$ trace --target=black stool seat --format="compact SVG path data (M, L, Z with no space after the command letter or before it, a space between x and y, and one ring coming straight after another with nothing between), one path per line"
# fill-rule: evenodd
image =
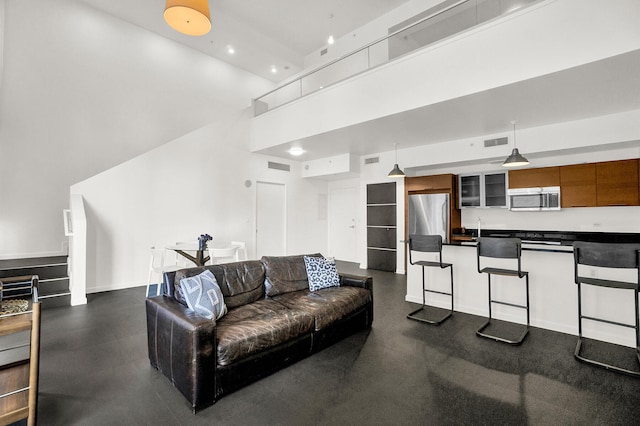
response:
M486 268L482 268L479 272L482 273L486 273L498 275L511 276L517 276L521 278L528 274L528 272L526 271L520 271L508 269L504 269L488 267L484 267Z
M479 273L486 273L488 278L488 309L489 315L487 320L475 333L480 337L489 338L497 341L514 345L520 345L528 333L530 322L529 297L529 272L521 270L521 240L518 238L496 238L484 237L477 240L477 268ZM491 323L492 319L492 303L518 308L526 309L526 326L523 326L517 338L512 339L494 334L485 331ZM510 303L498 300L492 298L491 283L491 275L510 276L520 278L525 278L526 289L526 304L522 305ZM512 259L517 260L517 269L509 269L490 267L485 267L481 268L481 257L489 258Z
M574 355L579 361L633 376L640 377L640 370L632 370L582 356L581 350L583 342L582 320L589 320L627 328L634 328L636 340L636 359L640 365L640 314L638 296L640 277L640 244L619 244L574 242L574 275L578 290L578 324L579 334ZM582 285L587 285L625 290L632 290L634 300L635 316L635 324L630 324L617 322L606 319L583 315L582 308ZM613 269L637 269L637 282L631 282L580 276L579 271L579 265Z
M414 265L429 267L438 267L442 268L451 267L452 265L451 263L447 263L441 262L442 263L430 261L417 261L412 263Z
M442 237L439 235L410 235L409 240L409 261L411 265L422 266L422 304L420 308L408 314L407 318L433 325L439 325L451 316L453 312L453 265L450 263L442 263ZM451 309L446 311L444 315L436 318L428 318L426 315L422 316L418 314L426 309L426 292L441 294L450 296L451 300ZM450 268L450 292L446 292L429 289L426 287L425 274L425 267L436 267L442 269ZM438 261L431 261L423 260L412 262L412 251L438 254Z

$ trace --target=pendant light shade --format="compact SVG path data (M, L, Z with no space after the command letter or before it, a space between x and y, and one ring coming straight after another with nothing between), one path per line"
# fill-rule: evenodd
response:
M395 164L392 170L389 172L388 177L393 178L401 178L405 177L405 173L399 168L398 164Z
M208 0L167 0L164 15L164 19L172 28L181 33L193 36L199 36L207 34L211 28L210 14L209 9Z
M518 167L528 165L529 161L519 153L518 149L514 148L510 156L506 159L502 165L505 167Z
M397 161L397 144L394 144L395 150L396 163L394 165L393 169L389 172L388 177L393 178L403 178L405 177L405 173L399 168Z
M511 168L524 166L529 164L529 161L525 157L521 155L516 147L515 123L515 121L513 121L514 145L512 152L503 163L501 166Z

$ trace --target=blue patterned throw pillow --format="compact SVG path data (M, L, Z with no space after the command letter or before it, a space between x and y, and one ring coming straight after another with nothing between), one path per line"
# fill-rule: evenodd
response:
M340 285L339 277L336 268L335 262L329 260L321 257L314 257L304 256L305 265L308 278L310 291L316 291L321 289Z
M180 280L180 289L189 309L193 310L200 315L207 318L216 320L222 317L227 311L223 296L215 277L211 271L207 270L196 276L184 278Z

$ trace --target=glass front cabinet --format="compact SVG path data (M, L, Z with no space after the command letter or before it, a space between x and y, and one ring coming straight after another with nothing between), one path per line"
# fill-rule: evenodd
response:
M459 175L459 208L481 207L500 208L508 208L508 203L507 190L508 184L506 171L492 172L469 174Z

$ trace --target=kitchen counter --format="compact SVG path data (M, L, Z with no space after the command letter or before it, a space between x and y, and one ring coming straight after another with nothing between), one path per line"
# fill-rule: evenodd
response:
M561 255L557 253L572 253L574 241L586 241L608 243L640 243L640 233L612 233L549 231L503 230L482 229L481 236L502 237L515 237L523 239L522 269L530 272L531 326L577 335L577 287L574 281L574 256ZM454 264L454 310L484 317L488 315L487 298L487 277L477 271L477 256L475 248L475 229L462 235L457 235L455 240L443 246L442 261ZM603 291L590 289L582 295L590 309L597 309L602 316L613 318L622 322L633 323L633 315L627 315L627 309L620 310L621 306L631 306L634 297L627 292ZM635 338L625 330L612 329L608 324L590 322L583 324L586 337L631 347L635 347ZM492 290L495 298L517 303L524 299L523 286L514 282L512 277L495 276L492 280ZM407 302L422 303L422 271L419 266L407 265ZM426 268L425 273L428 287L444 292L448 285L447 271L441 271L437 268ZM522 314L507 306L494 305L495 318L522 323L524 319ZM427 304L446 309L449 303L448 297L430 293L427 297ZM611 271L602 271L597 268L589 268L583 272L594 278L608 278ZM497 267L508 267L505 259L493 259L488 261ZM413 260L431 260L426 253L413 252ZM603 297L607 303L596 308L596 300ZM623 270L618 273L636 273ZM628 280L636 281L635 275ZM479 319L478 326L483 322Z
M592 232L569 231L509 230L499 229L501 230L481 229L481 237L521 238L524 250L538 250L556 252L568 252L572 251L572 244L577 241L608 243L640 243L640 234L634 233ZM477 235L477 229L467 229L464 234L453 234L450 245L471 245L475 246L475 242Z

